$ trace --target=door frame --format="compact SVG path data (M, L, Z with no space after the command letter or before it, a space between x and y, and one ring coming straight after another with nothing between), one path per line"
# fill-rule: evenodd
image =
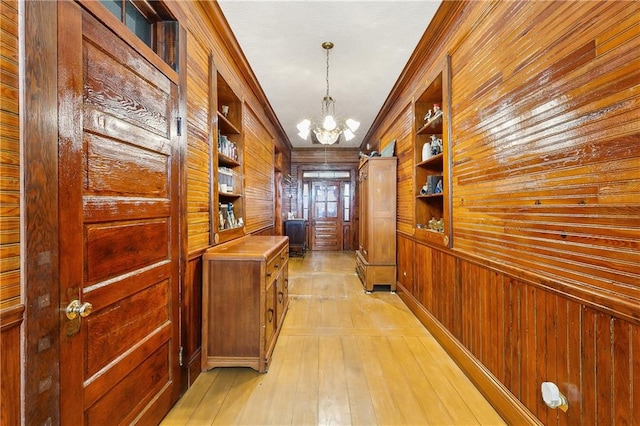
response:
M303 178L304 172L313 171L350 171L350 178L346 178L336 179L342 182L349 182L351 189L350 204L351 219L348 223L342 222L343 229L348 225L349 229L348 236L343 234L343 250L357 250L358 232L358 225L359 219L357 194L358 194L357 182L358 176L358 163L334 164L320 164L302 163L297 165L297 171L296 178L297 186L295 190L296 196L296 217L303 218L303 184L310 181L313 178ZM311 223L307 224L307 243L310 244ZM345 248L344 237L349 239L349 248ZM317 179L320 180L330 180L328 179Z

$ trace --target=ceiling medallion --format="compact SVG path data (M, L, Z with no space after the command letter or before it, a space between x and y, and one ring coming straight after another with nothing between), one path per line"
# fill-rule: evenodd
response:
M299 131L298 135L306 141L312 131L319 144L330 145L339 142L340 135L344 135L345 140L348 141L355 137L354 133L358 128L360 123L350 118L346 119L336 118L335 113L335 100L330 96L329 89L329 52L335 45L331 42L325 42L321 45L326 51L326 94L321 102L321 119L305 119L297 125Z

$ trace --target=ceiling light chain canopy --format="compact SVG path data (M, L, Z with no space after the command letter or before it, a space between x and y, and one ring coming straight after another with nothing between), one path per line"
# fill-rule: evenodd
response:
M341 133L345 136L345 140L349 141L355 137L354 133L358 128L360 123L350 118L345 120L335 118L335 100L330 96L329 89L329 51L335 45L331 42L325 42L321 45L326 51L326 93L321 103L322 120L313 120L305 119L297 125L300 137L306 140L312 130L320 144L329 145L338 142Z

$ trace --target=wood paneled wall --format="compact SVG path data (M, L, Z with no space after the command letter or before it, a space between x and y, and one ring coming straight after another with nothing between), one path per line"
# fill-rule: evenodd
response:
M412 223L414 211L413 200L414 191L413 187L414 169L413 153L414 153L412 132L414 115L410 104L406 104L406 107L398 114L397 118L383 134L380 140L380 149L383 149L394 140L396 141L395 149L395 153L398 158L397 177L397 207L398 229L405 232L410 232L412 228L407 225Z
M572 4L563 1L532 7L520 3L500 4L493 9L489 18L476 22L476 29L452 57L452 102L454 137L453 167L454 243L457 249L560 280L583 293L592 292L640 301L640 230L637 219L640 214L640 132L640 115L638 111L638 84L640 77L638 3L619 2ZM493 54L478 60L475 52L490 35ZM638 311L631 312L624 306L615 306L622 313L640 318Z
M409 238L399 236L399 282L403 284L399 291L402 297L414 299L432 315L457 339L544 424L629 424L640 416L640 380L640 326L548 290L534 283L497 270L490 266L418 243ZM568 398L570 409L565 413L547 408L541 399L540 384L544 381L553 381Z
M246 145L244 153L245 187L245 219L247 233L254 233L275 226L274 209L274 146L272 138L251 108L246 108L244 116L244 140Z
M0 102L0 310L20 304L20 148L19 137L20 133L19 114L18 13L18 1L4 0L0 2L0 16L2 17L0 27L0 91L2 95Z
M18 2L14 0L1 0L0 5L0 192L0 376L0 425L20 424L20 406L21 390L20 369L21 363L20 348L21 338L20 333L24 309L21 298L20 213L20 171L19 74L19 33Z
M211 185L210 179L211 161L210 112L210 90L209 61L210 51L197 38L190 36L187 45L187 138L188 143L187 152L187 200L188 248L190 254L210 247L210 207Z
M448 336L442 340L454 349L454 338L480 367L467 369L506 417L512 420L514 411L498 398L496 389L507 389L544 424L630 424L640 417L640 342L640 226L640 124L638 84L640 80L640 5L636 2L490 2L444 3L364 142L382 140L394 123L405 122L408 130L414 126L403 118L416 95L426 87L426 77L447 52L452 56L452 101L453 249L425 245L414 239L412 140L398 140L398 292L427 324L432 317ZM553 380L569 398L569 412L549 409L541 400L540 382Z

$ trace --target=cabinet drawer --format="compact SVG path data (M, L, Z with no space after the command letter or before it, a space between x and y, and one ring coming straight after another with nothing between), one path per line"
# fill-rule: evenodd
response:
M272 280L276 278L283 264L283 262L279 255L273 257L269 262L266 267L266 272L267 282L271 282Z
M281 266L288 262L289 256L289 249L290 248L286 247L279 253L279 257L281 261Z

